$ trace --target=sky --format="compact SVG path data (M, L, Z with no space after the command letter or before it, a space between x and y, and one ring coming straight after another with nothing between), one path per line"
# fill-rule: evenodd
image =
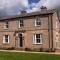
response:
M48 10L49 9L53 9L56 8L60 6L60 0L0 0L0 19L2 17L15 15L19 15L23 9L24 10L28 12L27 13L38 11L40 11L40 7L42 6L46 6Z

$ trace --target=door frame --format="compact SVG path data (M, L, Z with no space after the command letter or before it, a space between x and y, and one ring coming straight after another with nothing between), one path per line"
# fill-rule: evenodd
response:
M24 45L24 40L23 42L24 38L22 33L19 33L19 47L23 47Z

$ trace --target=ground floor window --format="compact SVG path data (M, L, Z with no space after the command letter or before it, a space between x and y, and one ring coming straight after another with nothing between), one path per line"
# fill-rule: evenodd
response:
M33 44L42 44L42 34L34 34L33 37Z
M9 35L4 35L3 38L3 43L9 43Z

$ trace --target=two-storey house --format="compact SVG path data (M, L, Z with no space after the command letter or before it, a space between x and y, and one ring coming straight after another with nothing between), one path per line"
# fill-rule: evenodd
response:
M59 34L59 29L57 27L59 26L57 26L59 22L59 20L57 16L56 10L47 10L47 8L45 7L41 7L41 11L34 12L30 13L22 12L20 15L7 18L0 19L0 48L12 48L12 47L16 49L23 49L24 51L24 49L39 50L41 48L43 48L45 50L50 49L54 50L55 49L60 49L60 45Z

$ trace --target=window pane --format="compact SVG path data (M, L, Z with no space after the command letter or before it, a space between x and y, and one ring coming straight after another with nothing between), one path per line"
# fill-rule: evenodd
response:
M23 20L20 20L20 23L23 23Z
M5 23L5 28L8 28L8 22Z
M37 15L36 20L39 21L40 19L39 15L38 17Z
M20 20L20 27L23 27L23 20Z
M8 28L8 25L6 25L6 28Z
M5 42L8 42L8 35L5 35Z
M36 17L36 26L40 26L41 24L41 22L40 17Z
M8 39L4 39L6 40L4 41L8 43Z
M24 24L20 24L20 27L24 26L22 25Z
M6 40L8 37L8 35L5 35Z
M40 43L40 39L36 39L36 43Z
M41 25L41 22L36 22L37 25Z
M8 24L8 22L5 23Z
M42 43L42 34L36 34L35 37L36 35L35 39L35 43L37 43L35 44Z
M36 34L36 39L40 38L40 34Z

